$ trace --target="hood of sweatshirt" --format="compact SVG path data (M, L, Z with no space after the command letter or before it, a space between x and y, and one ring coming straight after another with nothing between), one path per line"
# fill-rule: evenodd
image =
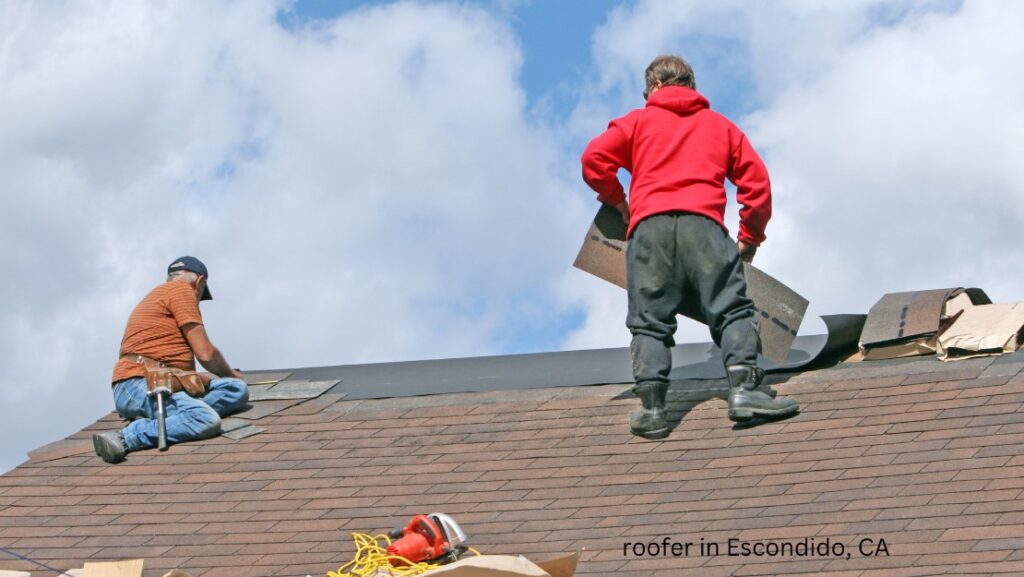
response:
M647 100L647 106L654 106L669 110L683 116L687 116L709 107L709 101L695 90L680 86L664 86L653 93Z

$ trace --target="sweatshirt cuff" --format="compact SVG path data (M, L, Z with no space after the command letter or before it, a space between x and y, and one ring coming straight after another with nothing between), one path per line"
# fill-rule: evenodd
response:
M626 201L626 196L623 190L618 192L606 195L602 195L598 197L598 200L605 204L613 207Z
M738 237L738 240L750 246L759 247L763 241L759 241L755 240L748 235L744 234L740 234Z

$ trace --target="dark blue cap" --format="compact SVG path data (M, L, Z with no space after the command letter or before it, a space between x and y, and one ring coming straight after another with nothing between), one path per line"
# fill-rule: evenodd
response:
M189 271L202 276L207 282L204 288L204 292L200 300L212 300L212 296L208 284L209 275L206 267L199 259L189 256L184 256L175 260L169 265L167 270L168 274L175 271Z

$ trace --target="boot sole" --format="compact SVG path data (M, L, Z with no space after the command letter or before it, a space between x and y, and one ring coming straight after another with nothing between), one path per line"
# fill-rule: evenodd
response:
M116 464L122 462L126 456L110 446L100 435L94 434L93 437L94 450L99 457L106 462L112 464Z
M666 438L669 434L670 430L666 427L661 429L657 429L652 431L641 431L631 428L632 435L633 434L649 440L656 440Z
M737 409L730 409L728 413L729 419L735 422L744 422L749 421L756 417L778 418L796 414L799 410L799 405L788 408L773 410Z

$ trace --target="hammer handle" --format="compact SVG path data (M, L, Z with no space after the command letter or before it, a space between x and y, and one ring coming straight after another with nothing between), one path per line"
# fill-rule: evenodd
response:
M157 399L158 419L158 449L165 452L168 448L166 436L165 411L164 404L164 396L162 392L157 392L156 395Z

